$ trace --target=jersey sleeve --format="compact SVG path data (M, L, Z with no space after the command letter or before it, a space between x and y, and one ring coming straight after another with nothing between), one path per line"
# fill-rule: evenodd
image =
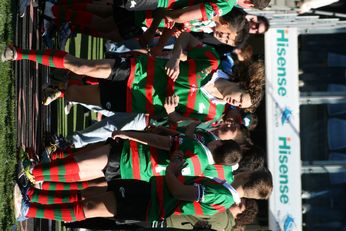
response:
M200 4L201 11L202 15L202 19L203 21L211 19L216 16L221 16L226 14L231 11L234 5L235 5L235 1L233 0L210 0L212 1L207 1L203 3Z
M231 207L234 203L234 201L231 193L227 190L221 185L219 184L215 184L213 181L210 181L206 182L200 183L200 187L202 188L202 194L198 203L200 203L201 209L202 209L204 214L207 215L211 216L219 212L222 212Z
M196 187L198 194L194 202L183 203L181 207L181 211L185 214L199 216L211 216L219 212L223 212L232 206L234 202L232 195L229 190L222 185L209 178L202 177L194 180L194 185Z

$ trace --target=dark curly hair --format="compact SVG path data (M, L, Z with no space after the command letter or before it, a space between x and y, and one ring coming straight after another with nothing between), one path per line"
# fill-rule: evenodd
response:
M266 157L264 149L256 145L253 145L248 147L248 149L243 150L243 153L241 161L239 163L239 169L236 170L235 174L246 171L255 171L260 169L264 167L265 165L265 157Z
M264 16L258 15L257 17L257 21L261 23L262 22L265 26L265 31L263 32L267 32L270 27L270 23L268 19L269 18L267 18Z
M233 165L234 165L240 161L242 157L242 155L240 147L235 141L231 140L219 140L219 144L215 147L214 147L212 152L213 158L216 164Z
M253 223L258 213L259 209L256 200L252 199L242 198L241 201L241 203L243 203L245 207L245 210L240 214L238 214L236 219L235 220L235 225L233 228L241 227L249 224Z
M260 103L263 98L264 94L265 78L265 68L263 60L258 60L256 61L242 62L237 65L234 69L234 77L239 80L239 84L240 88L248 92L250 95L252 105L248 108L245 108L244 111L253 113Z
M270 171L266 168L265 167L260 170L255 171L251 172L248 181L243 185L243 189L246 190L255 190L262 199L268 199L273 189L273 184L272 175Z
M227 23L232 31L236 32L236 38L235 36L234 46L238 47L241 43L242 44L249 38L250 34L249 35L250 24L246 18L246 13L236 7L234 7L231 11L224 15L220 17L220 22L224 24Z
M252 0L250 1L254 4L254 8L261 10L262 10L268 6L271 1L272 0Z

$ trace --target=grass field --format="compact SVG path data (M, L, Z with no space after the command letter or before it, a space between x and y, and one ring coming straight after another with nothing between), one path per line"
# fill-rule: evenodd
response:
M13 207L12 198L12 194L14 183L14 176L16 161L16 143L15 116L14 85L13 76L10 63L0 63L0 126L0 190L0 230L10 230L10 226L14 223ZM0 0L0 49L2 50L5 45L12 40L13 36L12 17L13 8L12 1L6 0Z
M15 223L13 208L13 192L15 166L17 162L16 151L16 123L15 104L16 106L14 91L14 75L12 69L11 63L0 63L0 79L1 81L0 88L0 175L0 230L10 230L13 223ZM87 112L82 107L75 107L69 116L65 116L63 110L64 104L63 100L58 100L57 105L57 130L58 134L66 135L71 133L76 130L80 130L89 125L92 120L95 119L95 114ZM66 50L77 56L92 59L98 59L103 57L103 43L102 39L97 39L86 36L76 35L78 36L67 43ZM13 42L13 31L15 27L13 24L15 14L16 10L15 1L4 0L0 0L0 51L4 48L6 44Z

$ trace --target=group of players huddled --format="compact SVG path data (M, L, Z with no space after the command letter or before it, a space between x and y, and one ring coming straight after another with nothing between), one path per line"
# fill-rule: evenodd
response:
M28 60L47 66L65 70L66 83L62 86L50 86L44 89L42 102L46 105L63 96L67 101L95 108L104 113L107 117L83 131L78 132L51 147L46 148L46 156L41 156L39 163L23 158L15 192L15 199L18 222L30 218L43 218L68 222L79 221L96 217L103 217L118 220L135 220L148 227L169 227L186 229L208 227L215 230L231 230L235 226L239 228L253 222L258 212L257 199L269 199L273 186L271 173L265 166L266 155L262 149L251 141L250 132L257 126L257 118L254 112L263 98L264 90L264 62L252 58L252 47L246 42L250 34L260 34L268 30L269 24L267 18L248 14L241 8L256 8L261 10L268 6L270 0L61 0L45 2L44 13L46 31L53 24L71 31L108 39L106 58L99 60L87 60L70 55L62 49L66 41L60 44L60 50L50 48L43 50L24 49L11 45L2 50L1 61Z

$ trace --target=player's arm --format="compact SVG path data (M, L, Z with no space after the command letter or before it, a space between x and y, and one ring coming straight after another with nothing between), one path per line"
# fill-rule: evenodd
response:
M190 118L182 116L180 113L176 112L175 108L178 106L179 102L179 98L177 95L174 95L166 97L164 104L164 107L168 116L168 120L173 123L178 123L184 121L194 121L190 119Z
M183 32L176 41L176 42L173 49L171 58L170 58L165 67L167 75L174 81L176 80L179 75L179 69L180 59L182 55L183 57L183 52L199 45L201 45L201 42L194 37L189 33L185 32Z
M140 44L142 47L146 47L148 45L155 35L156 31L158 28L160 24L160 23L163 19L165 10L163 8L159 8L154 11L153 12L153 20L149 28L140 36L139 40Z
M171 137L169 136L160 135L152 133L143 132L131 131L114 131L112 134L113 139L118 138L122 139L126 139L141 143L147 145L160 149L168 151L172 150L171 149Z
M198 187L184 184L178 180L177 176L181 175L181 171L186 165L183 159L183 153L179 151L176 151L176 152L172 154L170 163L168 167L166 169L166 173L165 177L168 188L170 192L176 199L186 201L193 201L198 200Z
M197 19L202 19L203 17L203 16L200 3L199 5L195 5L183 8L183 9L172 10L170 11L166 11L166 18L173 21L177 23L185 23L185 22Z

